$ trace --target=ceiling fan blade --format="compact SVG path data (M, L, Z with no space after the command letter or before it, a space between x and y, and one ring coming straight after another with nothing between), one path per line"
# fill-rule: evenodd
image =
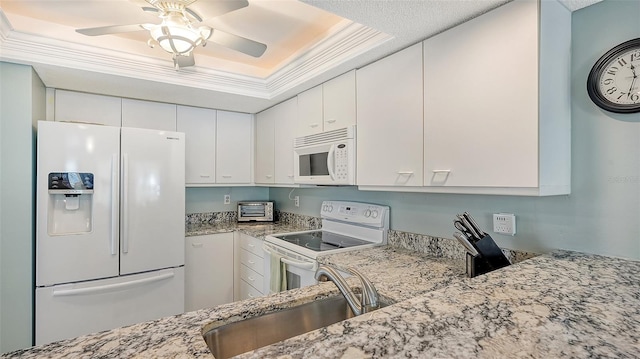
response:
M261 57L268 47L265 44L258 42L236 35L221 31L215 28L209 40L210 41L254 57Z
M176 70L186 67L195 65L195 59L192 51L188 56L179 55L175 55L173 59L174 61L174 66Z
M135 24L131 25L118 25L99 27L90 28L76 29L78 33L89 36L96 36L110 34L129 32L139 31L146 30L143 26L148 24Z
M197 1L191 4L186 10L188 13L196 18L201 18L197 21L203 22L202 18L209 19L243 8L249 5L248 0L221 0L217 1Z
M161 12L158 8L152 7L142 7L142 10L146 12L150 12L157 13Z

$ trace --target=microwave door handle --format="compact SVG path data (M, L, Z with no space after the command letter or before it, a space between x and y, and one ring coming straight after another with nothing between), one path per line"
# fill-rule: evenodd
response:
M335 179L335 157L334 159L335 151L335 145L331 145L328 155L327 162L328 169L329 175L332 181L336 180Z

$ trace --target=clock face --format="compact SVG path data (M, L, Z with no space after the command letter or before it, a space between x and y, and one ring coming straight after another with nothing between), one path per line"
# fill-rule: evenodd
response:
M594 103L606 110L621 113L625 113L640 112L640 39L635 39L626 42L615 47L609 51L598 60L592 69L588 79L587 88L590 96Z

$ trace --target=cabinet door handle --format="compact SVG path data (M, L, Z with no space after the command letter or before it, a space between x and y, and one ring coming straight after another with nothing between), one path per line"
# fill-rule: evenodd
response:
M248 247L254 248L255 246L255 245L250 243L249 242Z
M398 171L397 173L401 175L412 175L415 173L412 171Z
M252 265L256 263L250 260L248 260L248 263Z
M248 293L249 298L256 298L250 293Z
M200 248L203 247L203 243L192 243L192 247L196 248Z
M248 276L248 279L253 282L254 281L256 280L250 276Z
M442 169L438 170L432 170L433 173L449 173L452 171L449 169Z
M330 119L325 122L332 124L330 123L335 123L336 121L336 119Z
M271 178L274 176L270 175L266 175L265 177L270 179Z
M203 178L210 178L210 175L205 175L201 174L200 177Z
M223 178L232 178L232 176L230 175L222 175Z
M312 128L315 128L319 126L319 124L317 123L312 123L314 124L310 124L311 129Z

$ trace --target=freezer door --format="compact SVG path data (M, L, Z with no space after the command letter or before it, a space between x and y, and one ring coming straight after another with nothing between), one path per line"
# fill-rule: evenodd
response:
M40 288L36 288L36 345L39 345L132 324L156 319L167 316L184 313L184 268L180 267L153 272L94 281Z
M36 278L36 285L38 286L109 277L118 275L119 189L119 148L120 128L105 126L69 123L38 121L37 149ZM49 174L62 172L93 173L93 193L86 193L75 196L49 192Z
M185 201L185 138L183 133L133 128L121 128L121 199L120 274L126 274L184 265Z

